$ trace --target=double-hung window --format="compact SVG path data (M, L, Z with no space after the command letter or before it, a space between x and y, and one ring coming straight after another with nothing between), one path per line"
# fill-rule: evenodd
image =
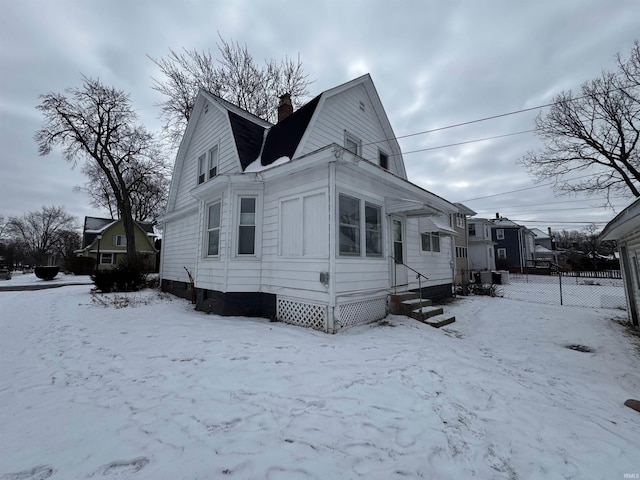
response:
M369 203L365 203L365 234L366 256L382 256L381 228L381 207Z
M504 233L504 229L497 229L496 232L496 237L498 240L502 240L505 238Z
M124 235L116 235L115 238L115 245L118 246L126 246L126 236Z
M360 199L340 194L339 199L339 254L345 256L362 256L361 245L365 244L364 255L369 256L382 256L381 206L361 201Z
M238 228L238 236L237 251L238 255L255 255L256 221L256 197L239 197L240 206Z
M389 165L388 164L389 156L385 153L381 151L379 151L379 165L384 169L388 169Z
M213 146L208 152L208 179L211 179L217 175L218 165L218 146Z
M339 251L340 255L360 256L360 200L355 198L350 197L343 195L339 195Z
M205 182L206 178L207 161L206 154L202 154L198 159L198 184L201 184Z
M113 264L113 254L111 253L101 253L100 256L100 264Z
M221 222L221 202L216 202L216 203L209 205L207 211L208 215L207 226L207 256L215 256L219 255L220 226Z
M345 131L345 149L349 151L355 155L360 156L361 154L361 140L353 135Z
M506 259L507 257L506 252L506 248L498 248L497 251L497 258L500 259Z

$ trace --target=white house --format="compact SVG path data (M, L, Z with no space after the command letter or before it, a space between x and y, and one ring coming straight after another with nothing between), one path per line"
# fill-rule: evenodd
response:
M630 322L635 326L639 327L638 308L640 301L640 264L638 258L640 254L640 200L636 200L608 223L600 234L600 239L604 241L616 241L619 254L621 272L624 282L625 293L627 302L627 310Z
M224 315L247 315L264 316L333 333L345 327L386 317L390 294L421 288L425 297L438 298L451 296L454 268L454 255L450 214L459 212L456 206L408 181L402 153L369 74L324 92L293 113L289 97L283 96L277 125L270 124L217 97L200 91L177 155L164 224L161 258L161 288L186 297L194 295L197 309Z
M494 248L495 244L492 239L492 222L487 219L479 218L468 218L468 252L470 267L473 271L487 270L491 271L496 269Z

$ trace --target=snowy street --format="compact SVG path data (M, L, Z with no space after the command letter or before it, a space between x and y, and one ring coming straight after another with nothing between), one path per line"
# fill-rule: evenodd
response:
M332 335L258 319L219 317L195 312L189 302L149 290L127 296L109 294L107 302L93 299L88 284L35 291L0 292L0 480L112 478L161 479L390 479L394 478L563 479L623 479L625 474L640 474L640 414L622 405L627 398L640 399L640 337L633 337L619 321L624 311L534 304L505 298L466 297L444 307L457 322L438 330L404 317L389 316L386 321ZM570 345L586 346L591 352L571 350Z

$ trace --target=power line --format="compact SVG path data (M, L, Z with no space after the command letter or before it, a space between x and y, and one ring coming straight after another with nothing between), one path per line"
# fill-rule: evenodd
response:
M529 130L521 131L507 134L499 135L472 140L450 144L443 145L439 146L426 148L404 152L399 154L393 154L396 155L404 155L421 152L462 145L478 142L496 139L506 137L528 133L534 132L535 130L531 129Z

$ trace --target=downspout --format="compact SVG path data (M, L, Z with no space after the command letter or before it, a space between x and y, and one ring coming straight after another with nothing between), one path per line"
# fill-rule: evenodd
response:
M328 230L329 238L329 280L328 284L329 288L329 303L327 315L327 327L328 333L335 333L335 316L336 298L335 277L336 267L335 263L336 259L336 243L337 239L336 232L335 209L335 198L336 190L335 186L336 176L336 164L334 160L328 163L328 188L329 226Z

